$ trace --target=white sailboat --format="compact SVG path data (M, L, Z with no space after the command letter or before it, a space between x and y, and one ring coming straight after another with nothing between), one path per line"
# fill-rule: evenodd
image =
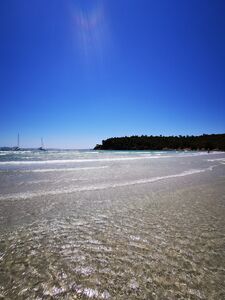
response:
M20 147L20 137L18 132L17 139L17 146L13 147L13 151L17 151L21 150Z
M38 148L38 150L42 151L46 151L46 149L44 147L43 138L41 138L41 147Z

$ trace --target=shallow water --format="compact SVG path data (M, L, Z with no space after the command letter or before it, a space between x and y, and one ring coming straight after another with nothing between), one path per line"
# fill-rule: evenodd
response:
M11 299L225 299L225 167L225 153L170 152L110 151L54 151L44 152L0 152L0 298Z

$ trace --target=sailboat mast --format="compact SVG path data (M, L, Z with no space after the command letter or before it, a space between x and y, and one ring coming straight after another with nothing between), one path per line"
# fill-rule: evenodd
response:
M41 138L41 147L44 148L43 138Z
M20 145L20 137L18 132L17 141L17 146L19 149Z

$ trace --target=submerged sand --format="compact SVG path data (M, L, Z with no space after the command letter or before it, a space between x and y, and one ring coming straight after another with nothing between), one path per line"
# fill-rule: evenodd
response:
M2 175L2 187L0 219L1 232L0 245L0 298L11 299L225 299L225 175L224 154L218 156L207 156L176 158L164 158L163 162L149 162L140 160L129 162L113 161L109 167L95 170L98 180L94 186L105 186L98 189L84 189L84 187L93 186L93 174L86 175L78 174L66 175L62 173L60 178L47 176L46 172L40 172L38 177L23 177L25 173L9 175L5 169ZM43 193L43 181L50 180L51 185L58 179L55 189L59 189L60 181L65 190L61 193ZM25 190L18 185L10 194L7 185L12 178L16 182L19 174L24 180ZM28 195L28 180L33 188ZM185 172L187 176L171 176ZM68 179L75 180L68 186ZM149 180L157 177L165 177L157 180ZM206 170L201 172L193 172L193 170ZM78 189L71 192L71 187ZM38 193L42 186L42 194ZM146 177L147 172L152 176ZM129 182L133 184L121 185ZM151 170L145 169L151 166ZM39 189L33 185L38 185Z

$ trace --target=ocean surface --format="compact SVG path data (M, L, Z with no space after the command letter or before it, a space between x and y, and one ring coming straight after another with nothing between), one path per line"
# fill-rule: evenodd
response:
M48 151L0 151L0 299L164 299L225 299L225 153L219 152L145 151L130 151L50 150Z

